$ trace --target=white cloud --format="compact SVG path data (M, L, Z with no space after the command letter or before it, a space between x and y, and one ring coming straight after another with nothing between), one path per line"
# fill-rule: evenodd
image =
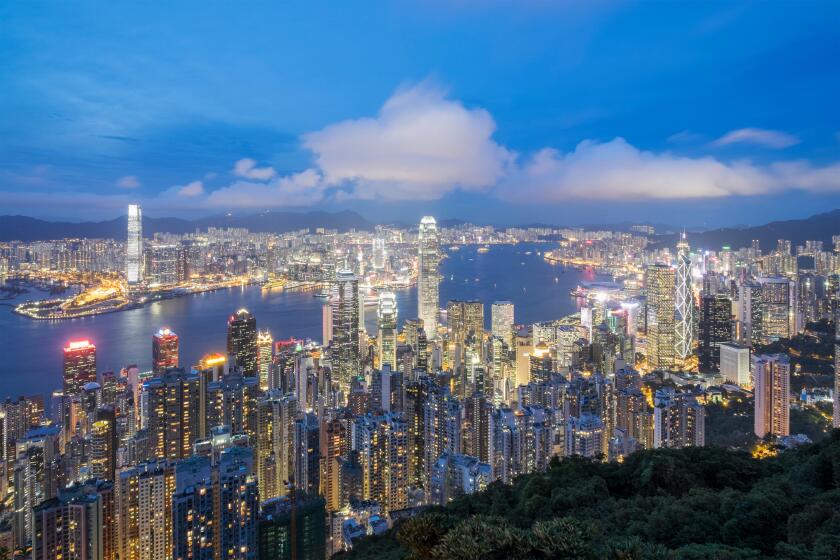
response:
M277 171L272 167L257 167L255 160L248 158L243 158L236 162L232 171L234 175L245 178L260 181L265 181L269 180L275 176Z
M177 196L186 197L196 197L200 196L204 194L204 187L202 181L194 181L182 186L174 187L174 192Z
M132 175L124 176L117 180L116 186L122 189L135 189L140 187L141 183L137 177Z
M323 200L325 187L319 172L313 169L309 169L299 173L285 177L276 178L268 183L258 183L243 181L238 181L229 186L211 192L205 201L208 206L216 208L261 208L285 206L307 206Z
M713 142L712 145L719 146L725 146L740 143L758 145L776 149L783 149L798 144L800 141L797 137L782 131L771 130L756 128L742 128L727 133Z
M367 199L435 199L454 189L477 191L488 189L504 176L514 155L491 139L496 125L489 113L482 109L470 109L456 101L448 100L442 90L425 83L397 91L382 107L375 117L343 121L303 136L304 146L314 153L316 164L328 185L335 186L350 185L350 191L345 196Z
M497 194L505 199L520 202L558 202L570 199L671 199L710 198L738 195L746 196L772 193L788 189L799 189L815 192L840 192L840 164L817 168L807 162L777 162L764 167L747 161L724 162L712 157L688 158L665 152L658 153L637 149L620 137L605 143L582 141L573 151L565 154L550 148L543 149L500 184Z

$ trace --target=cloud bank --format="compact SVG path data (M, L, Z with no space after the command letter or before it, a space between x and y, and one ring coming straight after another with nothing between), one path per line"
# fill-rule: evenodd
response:
M770 130L755 128L742 128L727 133L713 142L712 144L716 146L726 146L734 144L750 144L762 146L775 149L783 149L798 144L800 141L797 137L782 131Z

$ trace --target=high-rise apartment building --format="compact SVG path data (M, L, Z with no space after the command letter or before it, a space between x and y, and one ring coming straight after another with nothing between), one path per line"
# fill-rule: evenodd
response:
M163 328L153 335L153 371L160 374L168 369L179 367L179 338L174 332L167 328Z
M126 251L125 255L126 279L130 286L143 282L143 248L142 225L142 214L141 207L135 203L128 206L128 221Z
M690 250L684 231L677 245L677 262L675 282L675 319L676 323L675 338L675 349L676 355L680 360L684 360L693 353L694 331L694 304L690 255Z
M362 467L363 491L363 499L376 501L384 512L389 512L404 509L408 506L408 427L403 415L389 413L381 416L368 415L359 417L354 420L355 434L360 463Z
M646 292L647 354L647 362L649 369L672 369L675 364L675 333L676 329L675 318L675 272L672 267L665 265L652 265L646 268L645 281Z
M703 446L705 442L705 410L692 395L684 393L677 393L673 388L667 387L656 391L654 401L654 448L672 448L690 446Z
M765 340L775 340L783 338L790 338L795 335L798 330L797 325L796 287L795 282L785 277L759 278L761 289L763 309L762 318L762 334Z
M63 360L63 389L65 397L72 397L80 394L83 386L88 383L96 381L96 346L87 340L70 341L64 349Z
M379 292L377 315L378 321L378 332L377 336L378 342L378 360L380 369L385 365L389 365L393 369L397 368L396 352L397 340L397 305L396 294L393 292Z
M257 341L257 331L256 318L246 309L240 309L228 318L227 353L233 357L234 365L240 368L243 374L247 376L256 376L258 372Z
M482 302L474 300L466 301L452 300L447 303L447 319L450 336L450 341L454 344L460 344L463 349L470 337L479 337L475 342L475 346L481 347L481 337L484 331L484 307Z
M789 436L790 382L790 361L788 356L784 354L773 355L757 355L752 358L754 384L755 416L754 421L755 433L760 439L769 434L775 436Z
M418 240L418 316L423 322L423 326L429 339L437 339L437 332L439 305L439 251L437 225L433 216L424 216L420 222Z
M150 456L159 459L178 459L188 457L192 454L193 444L199 437L199 430L201 403L200 376L194 373L188 373L181 369L168 370L160 376L149 379L142 383L141 399L143 419L143 426L148 432L150 439Z
M31 559L36 560L108 560L114 556L106 556L106 532L112 529L106 526L105 506L103 496L82 486L76 486L61 491L57 497L44 501L33 509L33 524L34 528Z
M339 270L336 275L331 301L332 307L332 349L333 377L344 391L349 390L351 378L360 375L360 348L358 323L359 319L359 283L358 278L351 270Z

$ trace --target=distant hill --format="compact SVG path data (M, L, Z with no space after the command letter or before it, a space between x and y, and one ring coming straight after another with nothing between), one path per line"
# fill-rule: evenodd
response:
M716 229L703 232L688 232L687 236L691 246L717 250L724 246L730 246L733 250L750 246L753 240L757 239L763 252L766 253L775 248L779 239L791 240L793 246L804 245L805 240L816 240L824 242L826 250L830 250L832 243L832 236L840 234L840 208L803 219L776 221L761 226ZM675 246L678 234L655 235L652 240L657 246Z
M350 211L334 212L312 211L314 212L267 212L259 214L238 216L232 215L217 216L191 220L176 218L155 218L144 216L143 223L144 236L149 236L155 233L166 233L181 234L193 232L197 229L205 230L209 227L235 227L246 228L253 232L278 233L318 227L347 231L351 229L364 230L372 229L373 224L355 212ZM0 216L0 241L35 241L77 237L122 239L126 235L127 217L123 216L112 220L97 222L54 222L18 215Z

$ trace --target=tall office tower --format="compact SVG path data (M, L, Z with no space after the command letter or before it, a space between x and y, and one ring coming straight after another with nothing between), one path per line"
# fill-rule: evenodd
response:
M96 381L96 346L87 340L70 341L64 349L63 362L63 389L65 397L71 398L80 394L83 386L88 383Z
M752 386L750 371L750 347L732 342L719 343L720 372L726 381L726 382L746 388L751 388Z
M114 481L116 468L116 453L118 445L116 415L113 407L97 409L95 419L92 424L89 457L91 475L95 478L101 480Z
M257 342L257 362L259 377L259 387L263 392L269 389L272 365L273 349L273 338L270 331L258 331Z
M693 353L694 329L694 306L690 254L689 246L684 231L677 246L677 260L675 294L676 328L675 347L676 355L679 359L684 360Z
M60 452L61 427L56 425L31 429L21 441L17 441L17 457L14 467L13 479L14 487L14 516L13 521L14 539L16 547L22 547L33 541L34 533L32 511L39 503L57 496L61 483L63 472L62 458Z
M720 294L716 295L704 295L701 299L698 330L698 340L699 372L704 373L715 373L720 371L720 343L731 341L732 331L731 310L732 306L731 301L726 295Z
M200 390L200 379L198 374L186 372L182 369L175 369L143 382L141 391L142 425L148 432L151 446L150 453L151 457L159 459L179 459L191 456L194 442L199 438L199 425L202 419L199 414L203 397Z
M840 428L840 302L835 302L834 316L835 328L834 365L835 365L834 382L833 419L833 428ZM839 238L835 242L835 248L840 247L840 236L834 236Z
M105 507L103 496L94 491L89 493L83 486L78 485L61 491L58 496L40 503L33 511L33 522L34 528L31 559L36 560L106 560L114 556L105 556L105 536L110 527L106 527Z
M358 325L359 311L359 299L358 278L352 271L346 270L337 271L336 280L333 285L332 302L332 342L333 350L332 357L334 378L345 393L349 390L351 379L360 375L360 342Z
M256 470L262 499L266 500L287 494L286 481L291 481L294 473L294 427L299 408L297 399L291 394L281 396L279 391L273 391L257 403L258 418L256 442Z
M752 362L754 382L755 414L754 421L755 433L760 439L769 434L775 436L789 436L790 378L790 360L786 354L752 356Z
M765 340L774 340L793 337L797 331L797 318L795 282L785 277L759 278L761 288L763 309L762 320L762 334Z
M694 396L686 393L678 393L672 388L666 387L656 391L654 402L654 448L671 448L691 446L702 447L705 443L705 408L699 404Z
M738 336L737 340L742 344L752 346L763 343L764 337L762 329L764 309L761 284L753 282L744 282L738 289L738 309L737 318L739 323L737 331Z
M145 258L144 279L150 286L159 285L163 286L176 284L185 279L185 272L183 261L184 250L178 245L152 242L145 252Z
M420 222L418 240L418 316L423 322L423 326L429 339L437 339L437 334L439 303L439 254L437 224L433 216L424 216Z
M482 337L484 330L484 310L482 302L473 300L467 301L452 300L447 303L447 318L450 335L450 342L461 345L462 351L467 346L467 341L476 338L475 346L481 347Z
M462 496L484 490L492 480L492 470L489 464L471 456L445 453L438 460L433 471L431 485L432 504L444 505L453 500Z
M116 550L120 559L131 560L156 560L172 558L172 542L173 496L176 488L174 464L166 460L142 463L132 468L122 469L114 486L115 516L117 523Z
M130 286L143 282L143 247L142 224L142 216L141 207L135 203L128 206L128 221L126 251L125 257L126 275L126 279Z
M257 327L255 317L246 309L241 309L228 318L227 351L229 355L233 356L235 366L239 367L245 376L256 376L258 372L257 343Z
M378 360L380 369L387 364L393 369L397 368L396 350L397 342L397 316L398 312L397 307L396 294L392 292L380 292L378 303Z
M258 419L257 404L260 392L258 379L254 377L246 377L234 372L225 376L220 380L207 384L205 399L206 416L202 420L206 422L205 433L209 433L214 428L225 426L229 428L232 435L246 434L252 441L256 438Z
M604 448L603 441L606 437L603 424L600 418L587 413L577 417L571 417L566 421L565 434L565 456L595 457L602 453Z
M514 319L514 304L509 301L495 301L491 307L491 325L492 335L500 338L507 344L509 348L513 348L513 339L514 335L513 331Z
M672 267L665 265L652 265L647 267L645 276L646 296L647 342L647 361L649 369L672 369L675 364L675 329L675 272Z
M177 335L168 328L163 328L153 335L153 369L155 373L161 373L170 368L177 368L179 364L179 339Z
M304 497L277 498L263 503L257 536L259 552L258 557L261 560L323 560L326 556L326 544L327 540L325 500L317 495L308 495Z
M360 463L362 467L363 487L363 499L376 501L386 513L403 509L408 506L408 448L407 423L402 415L389 413L381 416L368 415L357 417L354 424Z

